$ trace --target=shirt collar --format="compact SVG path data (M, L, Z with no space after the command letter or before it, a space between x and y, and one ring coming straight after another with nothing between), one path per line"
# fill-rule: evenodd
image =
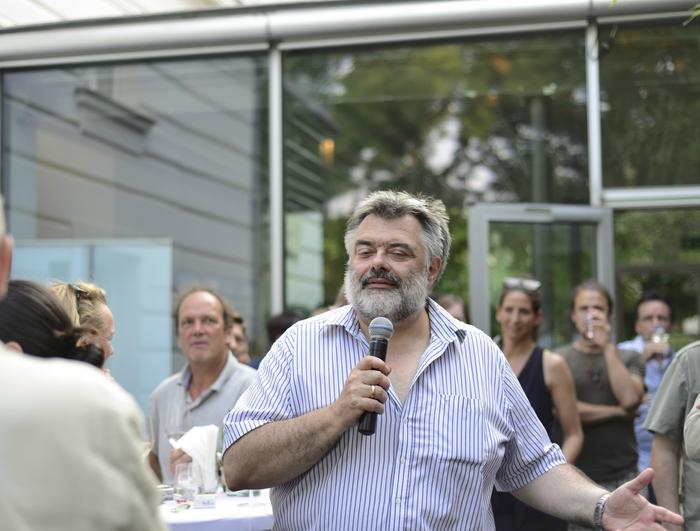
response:
M237 369L239 364L239 363L229 350L226 363L222 371L209 389L209 392L214 391L218 391L222 388ZM192 377L190 365L188 363L180 373L180 377L178 380L178 385L180 385L187 389Z
M464 341L469 325L454 318L445 310L433 300L429 298L427 304L427 308L431 326L431 337L447 343L452 343L456 338L460 343ZM351 305L347 305L330 312L325 322L321 325L321 329L333 326L339 326L343 328L352 335L365 337L360 327L356 312Z
M431 324L431 334L438 339L447 343L452 343L455 339L460 343L464 341L469 325L456 319L452 316L443 308L432 299L428 299L428 312Z
M359 336L364 337L359 324L356 313L353 307L349 304L328 312L326 320L321 325L321 330L322 330L332 327L342 327L349 333L354 336Z

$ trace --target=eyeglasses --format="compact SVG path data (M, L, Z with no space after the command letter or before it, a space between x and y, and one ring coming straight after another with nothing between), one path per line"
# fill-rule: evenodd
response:
M82 298L88 295L87 291L74 284L71 284L71 288L74 290L75 294L76 304L76 308L79 308L81 299Z
M509 289L521 289L532 292L539 290L541 286L541 282L535 279L514 277L508 277L503 280L503 287Z

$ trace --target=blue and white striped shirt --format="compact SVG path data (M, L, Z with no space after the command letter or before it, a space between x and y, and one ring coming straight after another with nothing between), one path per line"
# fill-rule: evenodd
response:
M429 301L431 336L403 405L391 388L374 436L362 436L355 428L347 430L329 453L307 472L271 491L276 530L494 530L490 499L494 482L500 491L518 489L565 460L557 445L551 443L501 352L490 338L475 328L456 321L433 302ZM269 422L291 419L336 401L352 368L367 354L369 346L350 305L295 324L277 341L260 366L257 378L224 420L225 449L252 430Z

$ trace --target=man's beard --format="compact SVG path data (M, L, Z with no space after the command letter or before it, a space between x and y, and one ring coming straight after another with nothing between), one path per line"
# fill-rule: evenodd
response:
M358 279L350 265L348 265L345 274L345 293L349 302L364 320L368 322L379 316L385 317L394 323L402 321L423 308L428 297L428 286L427 271L411 271L403 281L394 273L382 270L370 270ZM376 278L384 279L393 283L395 287L381 289L365 288L366 284L371 280Z

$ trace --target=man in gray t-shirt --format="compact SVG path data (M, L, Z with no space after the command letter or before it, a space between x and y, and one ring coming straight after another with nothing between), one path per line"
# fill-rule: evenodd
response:
M599 484L616 483L623 478L637 475L637 452L632 413L621 406L613 391L605 354L602 350L591 352L584 352L577 349L574 344L557 350L566 360L574 377L579 410L584 412L588 410L584 424L584 445L575 465ZM643 361L638 353L627 350L617 350L617 355L627 372L632 376L642 378L644 373Z
M644 426L653 433L652 466L657 472L653 481L654 490L659 505L677 511L682 504L685 521L685 529L692 530L700 529L700 463L689 459L682 450L685 420L700 392L700 341L689 344L680 350L668 368L658 389ZM678 496L679 466L682 462L682 502ZM667 529L682 529L667 525Z
M177 463L190 460L190 456L179 450L173 450L169 442L169 438L177 438L194 426L213 424L220 428L224 417L255 378L256 370L238 362L229 350L234 311L221 295L209 288L193 287L178 298L174 314L179 346L189 363L180 373L171 376L159 384L150 397L151 450L149 454L149 463L159 479L166 483L172 483L172 472Z
M632 351L619 350L612 341L610 319L612 312L612 299L607 289L596 281L587 281L576 288L572 303L571 318L579 336L572 344L557 350L569 364L575 381L578 407L584 431L584 446L575 464L596 482L611 490L637 475L637 454L633 423L634 415L643 395L644 364L641 355Z

